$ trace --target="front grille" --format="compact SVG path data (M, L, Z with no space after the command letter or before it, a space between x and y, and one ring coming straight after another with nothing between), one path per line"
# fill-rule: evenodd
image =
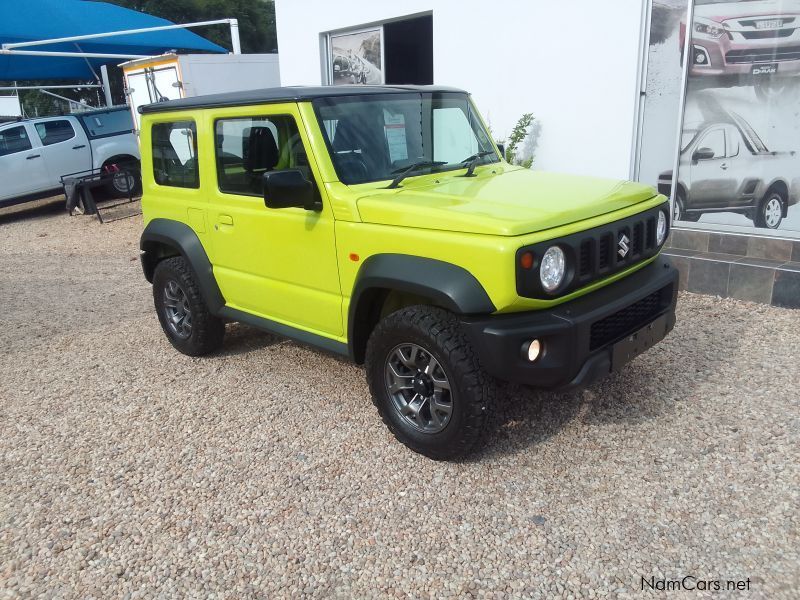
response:
M630 264L637 261L645 254L656 250L655 237L657 213L645 215L635 220L629 220L615 228L613 232L605 232L595 239L591 238L582 240L580 244L581 255L577 273L579 281L583 282ZM619 241L623 235L628 238L628 254L623 256L618 252L620 248ZM597 252L592 251L596 246Z
M669 212L666 203L630 217L564 237L520 248L517 253L517 291L520 296L534 298L549 298L569 293L654 256L660 249L656 242L656 230L659 211ZM547 293L542 289L538 274L541 259L548 247L557 245L564 251L568 266L568 275L563 285L553 293ZM534 257L533 268L525 269L520 266L520 254L530 252Z
M590 352L603 346L614 342L644 326L654 318L662 310L662 292L659 290L627 307L592 324L590 332Z
M726 55L726 62L729 64L737 64L761 62L776 62L794 60L800 60L800 46L788 46L780 48L773 48L738 50L731 50Z
M744 31L740 32L745 39L749 40L770 39L791 37L794 33L796 29L773 29L770 30Z

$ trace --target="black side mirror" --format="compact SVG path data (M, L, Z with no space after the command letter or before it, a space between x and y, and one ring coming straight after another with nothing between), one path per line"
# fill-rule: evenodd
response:
M695 161L712 159L716 156L712 149L706 147L702 147L695 151L692 156L692 160Z
M271 172L266 172L263 177L264 203L269 208L276 209L294 207L299 207L308 210L319 211L322 207L315 185L305 177L301 171L296 169L288 169Z
M501 143L496 143L497 147L500 153L502 159L505 160L506 156L505 151L505 145Z

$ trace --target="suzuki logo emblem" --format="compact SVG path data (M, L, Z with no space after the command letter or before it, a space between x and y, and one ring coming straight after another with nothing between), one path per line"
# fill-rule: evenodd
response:
M623 233L619 239L618 246L619 248L618 253L621 258L625 258L629 251L629 238Z

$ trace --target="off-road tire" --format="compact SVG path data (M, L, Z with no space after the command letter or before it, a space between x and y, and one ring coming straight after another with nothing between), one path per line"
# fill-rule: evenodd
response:
M182 257L172 257L159 262L155 269L153 279L153 295L155 307L160 324L170 342L179 352L190 356L198 356L214 352L222 346L225 330L224 322L210 313L202 297L192 269ZM176 282L184 294L191 312L191 333L183 339L173 331L168 323L165 295L166 287L170 281Z
M366 350L366 376L373 400L383 421L398 440L414 451L436 460L459 460L483 445L488 427L488 419L495 396L495 382L482 368L470 342L454 315L440 308L419 305L405 308L389 315L378 324L370 336ZM388 357L402 343L415 344L427 351L440 363L450 384L451 416L443 430L436 433L426 433L413 428L398 412L388 390L386 368Z

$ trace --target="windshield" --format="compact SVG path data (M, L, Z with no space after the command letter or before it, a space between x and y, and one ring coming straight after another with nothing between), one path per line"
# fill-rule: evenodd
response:
M686 129L682 131L681 144L681 152L685 152L694 140L700 131L696 129Z
M481 123L467 95L462 93L414 93L400 94L361 95L315 99L314 106L339 179L347 185L393 179L397 173L416 163L434 163L414 169L410 176L464 168L464 161L481 152L490 152L477 160L479 164L499 161L488 133Z

